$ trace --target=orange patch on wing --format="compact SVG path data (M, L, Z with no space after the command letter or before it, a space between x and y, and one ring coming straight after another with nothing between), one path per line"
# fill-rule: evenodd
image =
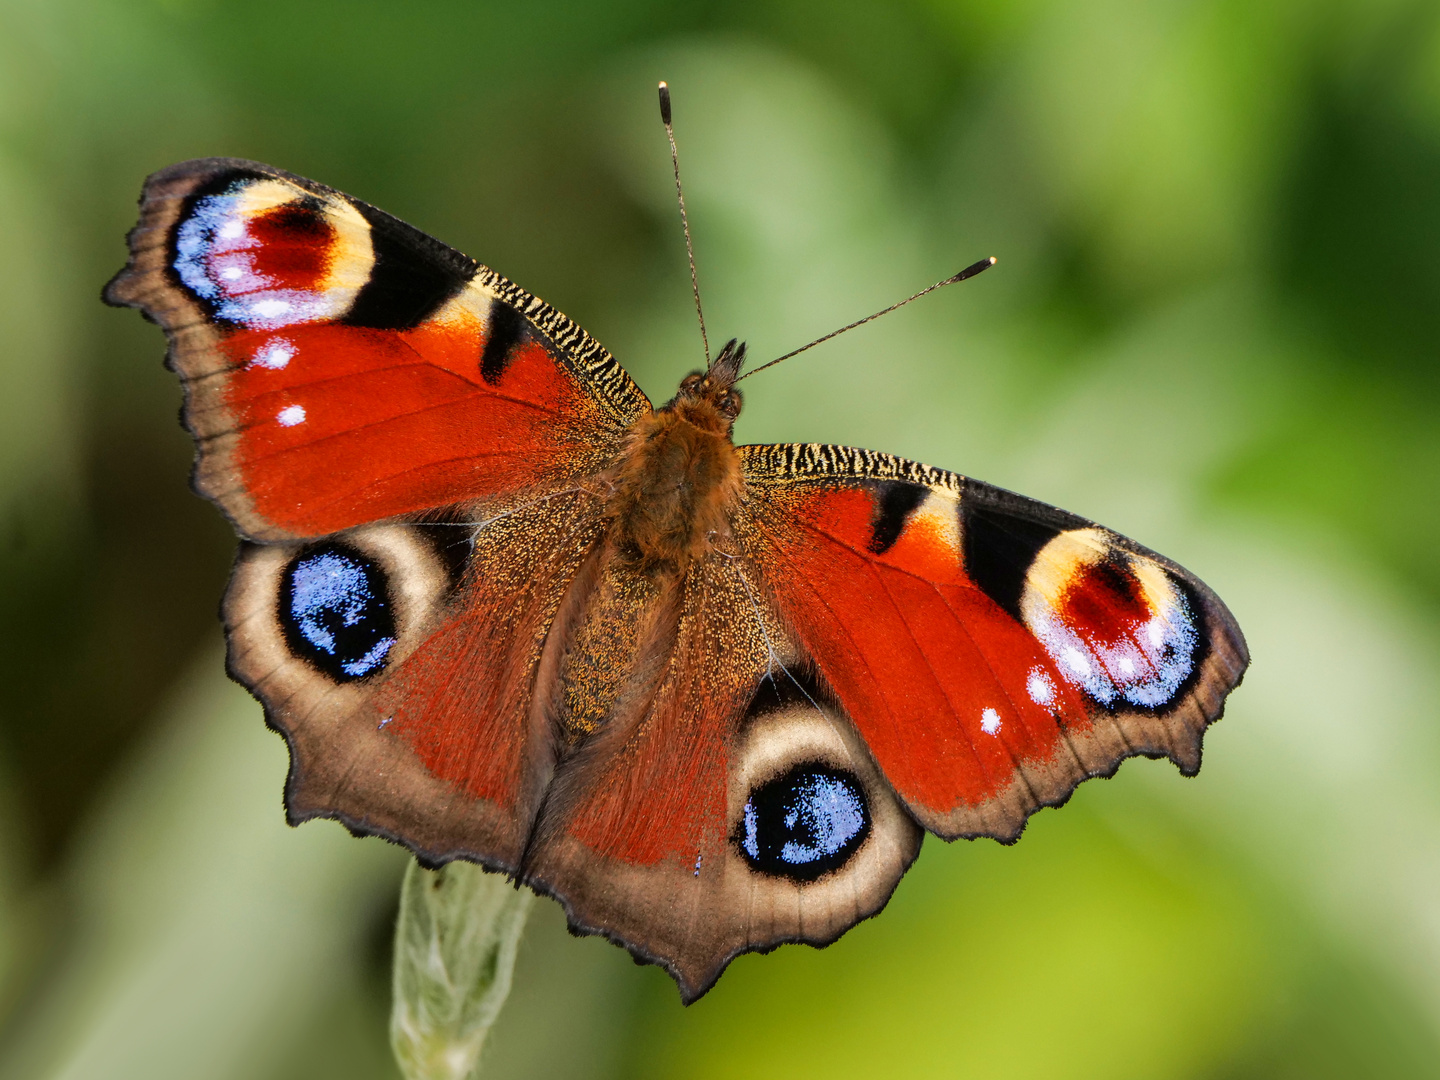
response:
M909 517L898 539L879 559L892 565L934 582L960 582L964 580L960 543L958 501L931 492Z

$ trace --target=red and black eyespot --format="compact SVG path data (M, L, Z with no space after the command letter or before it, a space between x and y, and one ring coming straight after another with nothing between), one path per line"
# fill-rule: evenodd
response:
M1088 640L1107 642L1121 638L1133 627L1148 621L1152 616L1140 583L1128 561L1117 555L1080 567L1061 595L1058 614L1065 623Z
M323 201L310 195L279 205L267 211L252 215L246 220L246 230L253 246L249 256L254 273L277 287L301 291L313 291L321 287L330 270L336 239L336 231L327 218Z
M276 326L320 319L336 319L350 325L378 329L407 329L419 325L465 288L478 270L476 262L382 211L300 178L246 167L218 171L187 196L168 238L170 276L218 322L249 326ZM362 265L366 250L360 242L346 244L333 218L348 206L361 216L369 228L370 264ZM269 209L256 210L243 197L251 186L277 182L295 193ZM366 279L354 295L329 281L336 260L357 260L348 270Z

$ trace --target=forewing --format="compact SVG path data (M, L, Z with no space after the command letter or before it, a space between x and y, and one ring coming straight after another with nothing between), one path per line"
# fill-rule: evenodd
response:
M196 488L221 506L244 536L260 541L308 538L436 507L557 490L596 471L613 457L627 424L650 407L642 392L607 352L567 318L495 273L391 216L322 185L255 162L207 158L177 165L150 176L142 193L140 222L130 235L131 261L105 291L108 302L138 307L168 333L169 362L185 383L185 424L197 440Z
M785 626L857 728L886 777L919 822L940 836L1016 837L1035 808L1062 803L1085 778L1110 774L1128 755L1167 756L1187 775L1199 770L1202 735L1242 676L1249 657L1239 627L1218 597L1190 572L1122 536L1049 506L957 475L870 451L817 444L740 447L749 499L741 521L747 554L757 564Z

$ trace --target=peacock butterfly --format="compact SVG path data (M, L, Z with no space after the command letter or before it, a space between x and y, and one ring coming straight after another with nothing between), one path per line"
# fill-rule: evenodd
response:
M565 316L497 274L391 216L316 182L249 160L205 159L164 168L146 180L127 267L106 287L107 302L136 307L165 330L197 451L193 485L226 513L243 539L223 606L230 674L254 693L291 750L284 804L291 824L319 816L402 843L428 864L471 859L559 899L575 932L603 934L673 974L687 1003L706 991L736 954L796 941L826 944L883 907L925 834L1014 841L1035 809L1063 803L1083 779L1111 775L1126 756L1168 757L1188 776L1199 770L1202 736L1249 663L1241 631L1218 597L1184 568L1090 521L963 476L873 451L826 445L733 445L745 346L731 342L658 411L607 351Z

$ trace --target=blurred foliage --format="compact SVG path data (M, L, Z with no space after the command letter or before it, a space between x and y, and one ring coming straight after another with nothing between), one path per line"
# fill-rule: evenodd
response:
M307 3L272 0L0 0L0 626L0 1010L0 1077L394 1077L384 1033L399 852L324 823L286 830L279 809L284 750L221 671L215 615L233 544L225 522L184 488L190 452L156 329L98 304L145 173L182 158L220 154L261 158L372 200L499 269L585 324L662 400L698 355L653 83L670 80L712 336L746 336L756 357L775 355L990 253L997 269L747 383L746 441L818 439L874 446L971 473L1100 519L1189 564L1227 598L1249 635L1255 661L1194 782L1141 762L1035 820L1017 847L931 842L885 912L822 952L798 946L739 960L709 997L683 1011L667 978L600 941L568 939L554 904L537 903L509 1002L486 1049L487 1076L1027 1076L1224 1079L1440 1076L1440 742L1437 737L1440 481L1440 8L1423 0L796 1Z

